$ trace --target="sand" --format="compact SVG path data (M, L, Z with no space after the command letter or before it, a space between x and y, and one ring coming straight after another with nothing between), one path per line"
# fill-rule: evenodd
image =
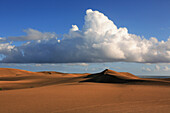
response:
M168 113L170 110L170 85L169 79L143 79L139 78L132 74L128 73L123 73L117 72L110 70L104 70L103 72L94 74L72 74L53 72L32 72L20 70L2 68L0 71L0 88L2 89L0 92L0 113ZM15 73L20 73L19 75Z

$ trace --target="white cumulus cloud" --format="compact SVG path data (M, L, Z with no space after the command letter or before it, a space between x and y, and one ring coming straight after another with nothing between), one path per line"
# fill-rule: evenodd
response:
M12 62L35 63L61 63L84 62L114 62L118 61L131 62L156 63L170 62L170 38L166 41L159 41L154 37L149 38L151 39L146 39L136 35L128 33L128 29L124 27L125 28L119 28L106 16L102 13L88 9L86 12L84 25L82 29L79 29L77 25L73 25L69 32L58 39L55 33L51 33L47 32L43 33L39 31L32 29L28 29L24 31L28 34L24 36L14 37L8 37L8 41L26 41L26 43L22 45L16 47L9 44L11 43L6 43L4 47L4 43L0 43L0 55L6 56L0 62Z

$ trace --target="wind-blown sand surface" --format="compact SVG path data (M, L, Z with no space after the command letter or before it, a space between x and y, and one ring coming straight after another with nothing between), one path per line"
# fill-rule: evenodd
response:
M41 72L32 72L16 69L1 68L0 71L0 113L168 113L170 110L170 79L142 79L132 74L124 72L118 72L110 70L104 70L103 72L94 74L71 74L56 72L47 72L49 71Z

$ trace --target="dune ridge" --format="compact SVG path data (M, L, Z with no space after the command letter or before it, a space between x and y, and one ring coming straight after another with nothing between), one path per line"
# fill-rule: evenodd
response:
M83 82L87 81L85 82L97 82L112 83L123 83L128 81L129 80L135 80L140 79L140 78L132 74L123 72L122 73L120 72L112 71L114 70L105 69L105 70L99 73L92 74L85 77L86 78L91 78L86 80Z
M85 77L86 78L88 79L81 81L82 82L90 82L105 83L118 83L125 84L123 83L129 84L144 85L162 85L169 86L170 84L170 83L169 79L163 79L165 80L161 79L149 78L149 79L144 78L140 78L128 72L117 72L112 70L106 69L105 70L99 73L92 74Z
M72 73L66 73L51 71L34 72L17 69L4 68L0 68L0 88L4 90L18 89L31 88L45 86L51 85L66 84L75 83L79 84L83 82L87 82L106 83L110 83L129 84L141 84L146 85L144 84L151 85L163 85L167 86L170 85L170 83L169 79L146 79L140 78L130 73L126 72L117 72L112 70L106 69L103 71L99 73L90 74L88 73L81 74L77 73L76 74Z

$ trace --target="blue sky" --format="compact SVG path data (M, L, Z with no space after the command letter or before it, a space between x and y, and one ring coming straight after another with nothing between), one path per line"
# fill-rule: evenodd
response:
M39 32L44 33L48 32L53 33L60 39L60 35L68 34L73 25L77 25L81 31L83 28L84 23L85 25L84 17L86 14L86 10L89 9L96 10L102 13L110 19L118 28L122 27L126 27L128 29L128 33L133 34L140 37L144 36L144 38L149 40L151 36L152 37L156 37L158 41L162 40L167 41L170 35L170 14L170 1L166 0L103 0L83 0L85 1L77 0L39 0L28 0L30 1L22 0L0 0L0 16L1 14L0 23L0 37L4 38L13 37L21 38L27 34L22 31L30 28L37 31L32 32ZM135 63L131 60L127 59L128 62L117 62L103 63L96 64L96 63L78 64L71 65L67 64L54 64L50 65L40 64L42 65L36 64L0 64L0 67L20 68L21 69L36 71L43 70L54 70L58 71L60 70L68 72L84 72L88 71L91 72L95 72L108 68L113 69L117 71L128 71L138 75L143 74L158 74L167 75L170 71L169 60L165 60L163 64L161 59L161 63L153 61L151 61L155 63ZM26 42L25 40L23 41L14 41L12 45L17 46ZM42 46L32 46L29 51L33 48L42 47L44 50L45 46L50 47L49 42L48 45ZM5 52L1 54L10 54ZM58 67L63 67L62 69ZM28 50L28 48L25 49Z
M147 38L152 37L156 37L160 40L165 40L169 37L170 25L169 19L170 17L169 13L170 11L170 1L166 0L103 0L86 0L82 1L78 0L32 0L26 1L28 0L0 0L0 10L1 18L0 25L1 25L0 29L0 33L1 37L14 36L18 36L24 34L21 30L29 28L37 29L41 31L51 32L55 32L59 34L67 33L72 24L75 24L82 27L84 20L85 11L90 8L100 11L106 15L112 20L114 21L116 25L120 27L124 26L128 28L129 32L135 34L143 36Z

